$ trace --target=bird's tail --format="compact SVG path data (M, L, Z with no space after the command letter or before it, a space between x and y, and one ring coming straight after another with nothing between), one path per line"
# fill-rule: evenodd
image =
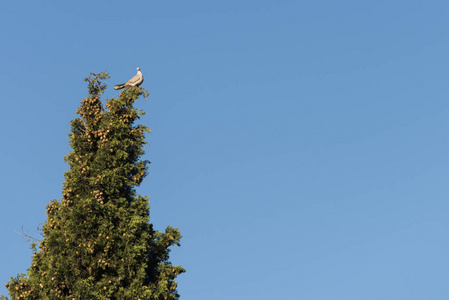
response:
M123 89L125 86L125 84L118 84L114 86L115 91L116 90Z

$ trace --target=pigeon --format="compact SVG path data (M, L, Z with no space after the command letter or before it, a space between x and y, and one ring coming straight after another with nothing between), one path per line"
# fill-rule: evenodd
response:
M115 85L114 88L116 90L122 89L126 86L135 86L137 87L141 85L144 80L141 72L139 66L137 69L137 74L134 76L129 80L126 83L120 84Z

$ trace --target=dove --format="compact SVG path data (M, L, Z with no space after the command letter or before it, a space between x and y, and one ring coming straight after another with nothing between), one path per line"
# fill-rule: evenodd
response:
M134 76L129 80L126 83L120 84L115 85L114 88L116 90L122 89L126 86L135 86L137 87L141 85L144 80L143 77L142 73L139 67L137 69L137 74Z

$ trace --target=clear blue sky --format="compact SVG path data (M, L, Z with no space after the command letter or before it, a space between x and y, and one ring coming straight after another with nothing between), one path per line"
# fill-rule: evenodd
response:
M179 291L183 300L296 299L319 300L449 300L449 30L449 1L329 1L265 1L27 1L2 2L0 21L2 31L0 44L2 99L0 165L2 194L0 226L0 293L7 293L3 283L30 266L30 247L16 232L22 225L27 233L38 236L35 227L46 219L44 206L52 199L60 199L64 172L68 167L62 159L70 150L68 143L69 122L87 91L84 79L91 72L109 71L109 86L128 80L140 66L146 79L143 86L152 93L148 101L140 100L137 105L148 113L141 121L152 129L145 158L151 161L150 174L139 188L139 193L151 196L151 220L160 231L168 225L179 227L183 235L182 246L172 250L172 263L184 265L188 272L179 277ZM110 88L105 96L114 97L118 93Z

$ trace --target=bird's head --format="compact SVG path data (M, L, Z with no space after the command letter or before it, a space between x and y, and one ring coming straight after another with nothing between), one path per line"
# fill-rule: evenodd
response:
M141 68L137 67L137 71L140 71L140 69Z

